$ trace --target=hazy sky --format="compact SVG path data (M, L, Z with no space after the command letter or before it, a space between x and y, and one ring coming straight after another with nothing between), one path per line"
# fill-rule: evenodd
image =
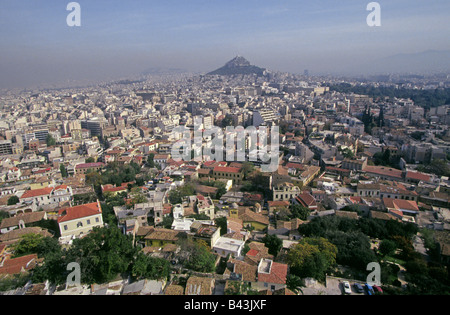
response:
M77 0L81 7L81 27L69 27L66 22L68 0L0 0L0 87L17 87L49 82L68 82L72 80L110 78L130 75L154 67L181 68L191 71L204 72L216 69L238 54L244 56L253 64L275 70L301 73L306 68L312 73L337 72L351 69L377 58L403 53L416 53L428 50L450 50L450 22L448 16L450 12L450 0L390 0L378 1L381 7L381 27L369 27L366 22L368 0L314 0L309 1L293 0L120 0Z

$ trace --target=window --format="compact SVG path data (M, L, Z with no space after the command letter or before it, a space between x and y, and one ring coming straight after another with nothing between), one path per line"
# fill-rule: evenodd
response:
M92 224L90 223L90 219L88 219L87 222L88 225Z
M67 231L68 230L68 226L66 225L64 225L64 230Z
M77 228L82 227L83 226L82 222L78 222L77 224Z
M99 218L98 217L95 219L96 223L100 222L99 221Z

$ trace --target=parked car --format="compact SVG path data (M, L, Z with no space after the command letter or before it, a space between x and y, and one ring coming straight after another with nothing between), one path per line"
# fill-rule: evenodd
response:
M374 290L372 286L366 283L365 285L366 291L368 295L372 295L374 294Z
M344 289L344 293L346 294L350 294L352 293L350 285L348 281L343 281L342 284Z
M376 285L373 286L374 291L380 294L383 294L383 292L382 288Z
M354 287L356 292L361 293L365 292L364 291L363 287L358 283L354 283Z

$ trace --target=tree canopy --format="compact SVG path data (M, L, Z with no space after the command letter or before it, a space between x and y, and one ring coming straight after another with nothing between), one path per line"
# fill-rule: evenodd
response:
M361 218L358 220L347 218L332 216L334 217L321 217L315 218L308 223L300 226L298 231L303 235L311 237L324 237L338 247L338 253L336 259L339 264L346 265L360 269L365 269L368 263L378 260L373 250L371 250L370 241L369 237L380 239L394 240L400 248L400 240L410 243L411 238L417 233L418 229L415 225L408 223L398 222L394 220L387 221L370 218ZM408 254L409 247L405 246L405 253Z
M193 185L191 184L187 184L170 191L168 197L171 204L178 204L182 203L184 197L190 196L195 194L195 190Z
M132 275L138 278L142 278L158 280L166 279L170 274L170 265L168 261L164 259L160 258L149 257L144 254L141 251L137 256L132 268Z
M362 85L353 85L346 83L330 85L330 91L337 91L343 93L350 93L352 92L358 94L367 95L374 98L383 98L387 97L392 98L394 97L399 98L409 99L413 100L416 105L421 106L425 108L436 107L450 103L450 88L434 89L429 89L423 90L380 86Z
M16 196L14 195L10 197L7 202L7 205L15 205L20 202L20 199Z
M36 267L33 273L33 279L37 282L48 280L56 284L64 284L70 271L67 270L68 264L72 262L79 263L81 270L81 282L85 284L104 283L112 280L118 275L130 272L137 256L137 249L132 246L132 239L124 235L119 228L112 226L113 227L94 228L93 231L83 238L74 240L73 244L64 254L59 245L53 246L46 245L44 264ZM37 245L30 244L35 248Z
M272 256L277 256L282 247L282 240L275 235L272 235L266 234L262 240L262 241L269 250L268 249L269 254L274 255Z
M310 277L321 280L325 278L326 271L331 267L336 264L336 256L339 249L325 238L304 238L296 245L292 246L287 256L287 260L292 274L301 278Z
M185 244L185 250L190 253L189 258L184 262L184 266L195 271L202 272L214 272L215 268L215 255L211 251L207 244L203 241L197 241L195 242L189 242Z

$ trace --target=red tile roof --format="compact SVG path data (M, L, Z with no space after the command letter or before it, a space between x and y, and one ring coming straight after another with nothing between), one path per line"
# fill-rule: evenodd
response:
M403 217L403 212L399 210L394 209L390 209L389 212L390 213L398 216L399 217Z
M57 222L59 223L74 220L85 217L96 215L101 213L101 208L98 202L93 202L95 203L86 204L60 210L59 213L60 217L59 215Z
M286 164L285 167L289 168L293 168L303 170L305 169L305 166L302 164L290 162Z
M88 163L80 164L76 165L76 169L85 168L93 168L100 167L104 166L104 163L100 162L96 162L98 163Z
M312 207L316 207L317 205L317 204L313 196L308 193L301 193L303 194L299 194L296 198L297 201L304 206L309 208Z
M65 190L69 187L66 185L60 185L56 187L55 186L55 190Z
M239 216L239 220L240 219L244 222L257 222L265 225L269 225L269 220L267 216L257 213L254 212L250 210L245 210L244 213Z
M402 175L404 173L400 170L388 167L380 166L367 166L362 170L365 172L383 176L387 176L391 177L402 178Z
M270 207L275 207L282 206L280 207L284 206L286 207L290 205L290 202L288 201L268 201L269 208Z
M127 191L127 188L125 187L114 187L110 188L104 188L103 192L114 192L123 191Z
M427 182L429 182L431 177L428 175L423 173L417 172L408 171L406 175L407 180L408 179L412 179Z
M385 206L387 208L399 210L414 211L420 211L416 202L411 200L396 199L390 198L383 198L383 203Z
M51 187L46 187L46 188L31 190L27 190L21 197L21 199L38 197L39 196L43 196L51 194L51 193L53 190L53 188Z
M218 166L214 168L214 172L232 173L240 173L241 171L241 169L240 168L232 167L222 167Z
M271 269L269 274L265 273L258 272L258 281L261 282L271 283L282 284L286 284L287 273L288 269L288 265L275 262L272 262L272 264Z
M256 256L259 252L259 251L255 249L252 249L248 251L246 255L251 256Z
M0 274L17 274L21 272L23 270L28 270L34 268L36 264L36 261L38 258L37 254L33 254L29 255L16 258L10 259L7 258L4 262L2 267L0 267Z

